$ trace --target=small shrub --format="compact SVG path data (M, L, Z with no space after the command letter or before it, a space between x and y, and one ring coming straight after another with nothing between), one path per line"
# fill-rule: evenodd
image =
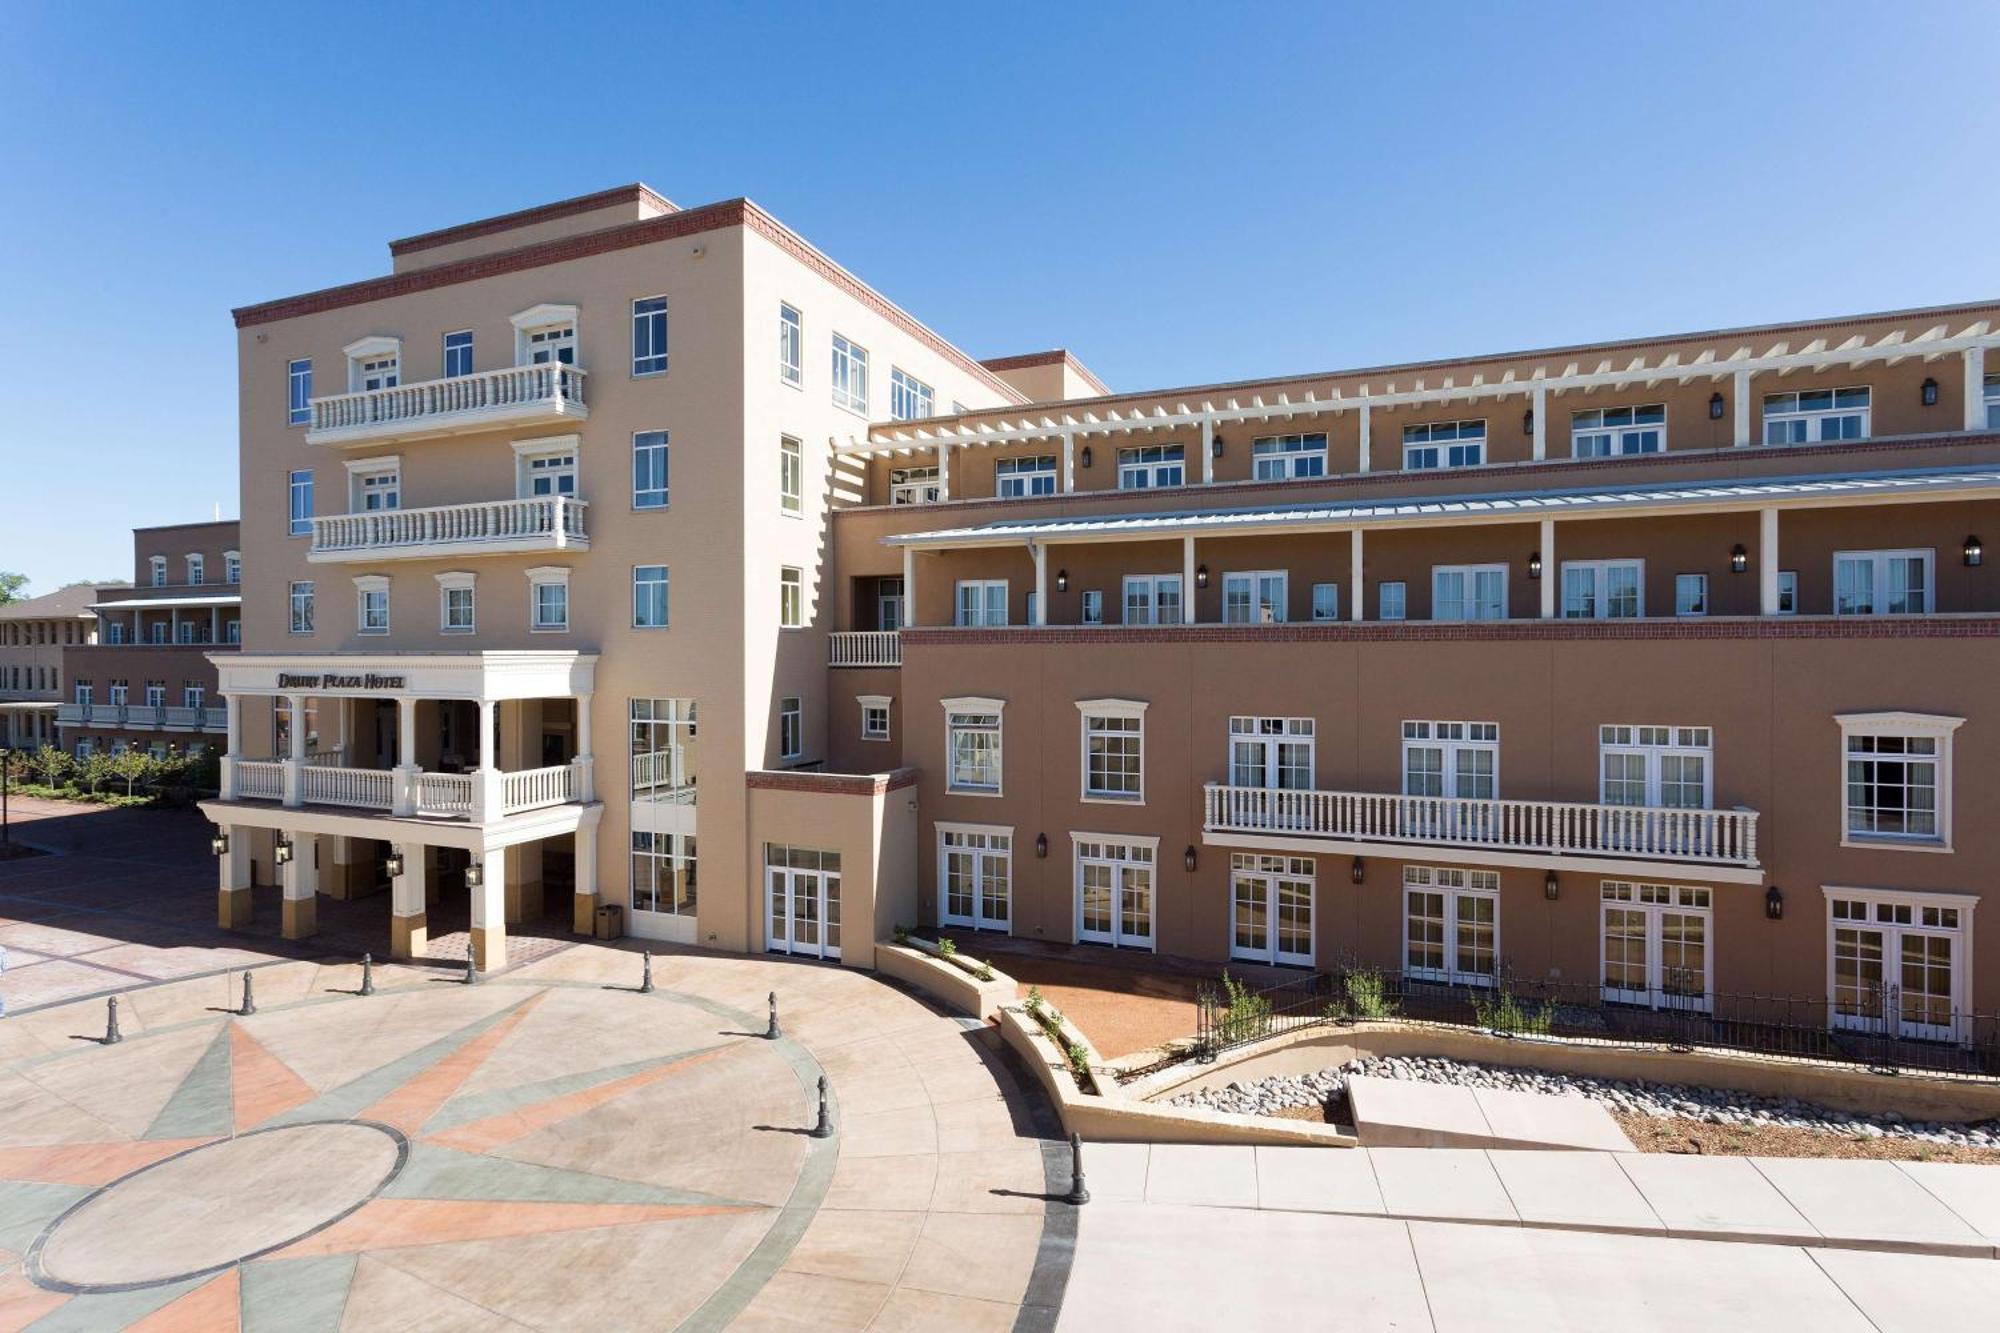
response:
M1227 1002L1219 1023L1220 1036L1225 1043L1232 1044L1261 1036L1268 1030L1271 1007L1268 999L1251 991L1224 971L1222 978Z
M1071 1070L1078 1080L1080 1085L1088 1078L1089 1069L1086 1049L1078 1042L1066 1036L1060 1039L1065 1058Z
M947 936L939 940L937 948L940 956L950 960L956 953L957 949L954 941Z
M1377 1020L1393 1018L1399 1011L1399 1006L1388 998L1386 981L1380 972L1373 971L1348 972L1343 982L1346 999L1343 1008L1358 1020Z
M907 945L910 938L910 929L904 925L898 924L893 927L894 942L899 945Z
M1477 1024L1498 1033L1543 1035L1552 1031L1552 1010L1547 1004L1521 1003L1510 992L1502 990L1493 1000L1474 998L1473 1005Z
M981 961L975 972L976 979L982 982L992 982L995 978L995 974L989 962Z
M1031 985L1023 1007L1038 1022L1042 1021L1045 1003L1038 986Z

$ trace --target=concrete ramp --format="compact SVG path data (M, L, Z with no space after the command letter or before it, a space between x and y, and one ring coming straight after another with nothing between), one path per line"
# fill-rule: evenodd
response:
M1348 1105L1361 1144L1370 1147L1549 1149L1633 1151L1632 1143L1604 1108L1576 1094L1555 1095L1511 1090L1467 1088L1453 1085L1356 1075L1347 1079Z

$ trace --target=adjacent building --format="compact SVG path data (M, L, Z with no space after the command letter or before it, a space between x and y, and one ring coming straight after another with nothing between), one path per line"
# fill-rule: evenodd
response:
M97 642L97 618L90 608L99 597L127 591L127 585L78 583L41 596L0 605L0 741L7 749L32 751L60 743L56 714L63 696L63 651Z

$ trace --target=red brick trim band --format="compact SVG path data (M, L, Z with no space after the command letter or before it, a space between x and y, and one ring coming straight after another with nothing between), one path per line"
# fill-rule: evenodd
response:
M627 185L390 241L389 249L392 256L399 257L406 254L609 207L621 203L650 203L670 211L678 211L678 206L640 182Z
M916 785L919 770L907 766L886 773L870 774L846 774L801 770L754 770L746 772L746 787L753 789L808 792L837 795L874 796Z
M1483 623L1393 622L1290 623L1275 625L1116 626L978 629L942 628L903 629L900 638L905 652L926 647L962 646L1201 643L1381 642L1497 642L1900 639L2000 638L2000 616L1971 615L1963 617L1785 617L1765 619L1608 621L1534 620Z

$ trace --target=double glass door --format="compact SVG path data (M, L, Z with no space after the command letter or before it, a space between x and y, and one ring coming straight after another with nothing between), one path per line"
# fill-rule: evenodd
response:
M767 910L766 948L770 951L824 959L840 958L840 873L838 853L772 846L767 851L766 884Z
M1602 906L1602 996L1607 1001L1661 1009L1707 1011L1710 1007L1711 892L1704 887L1605 881L1600 886Z
M1313 859L1240 853L1232 855L1232 957L1267 963L1310 966L1312 962Z
M1149 846L1091 841L1078 842L1078 908L1077 937L1080 941L1146 949L1154 949L1154 849Z

